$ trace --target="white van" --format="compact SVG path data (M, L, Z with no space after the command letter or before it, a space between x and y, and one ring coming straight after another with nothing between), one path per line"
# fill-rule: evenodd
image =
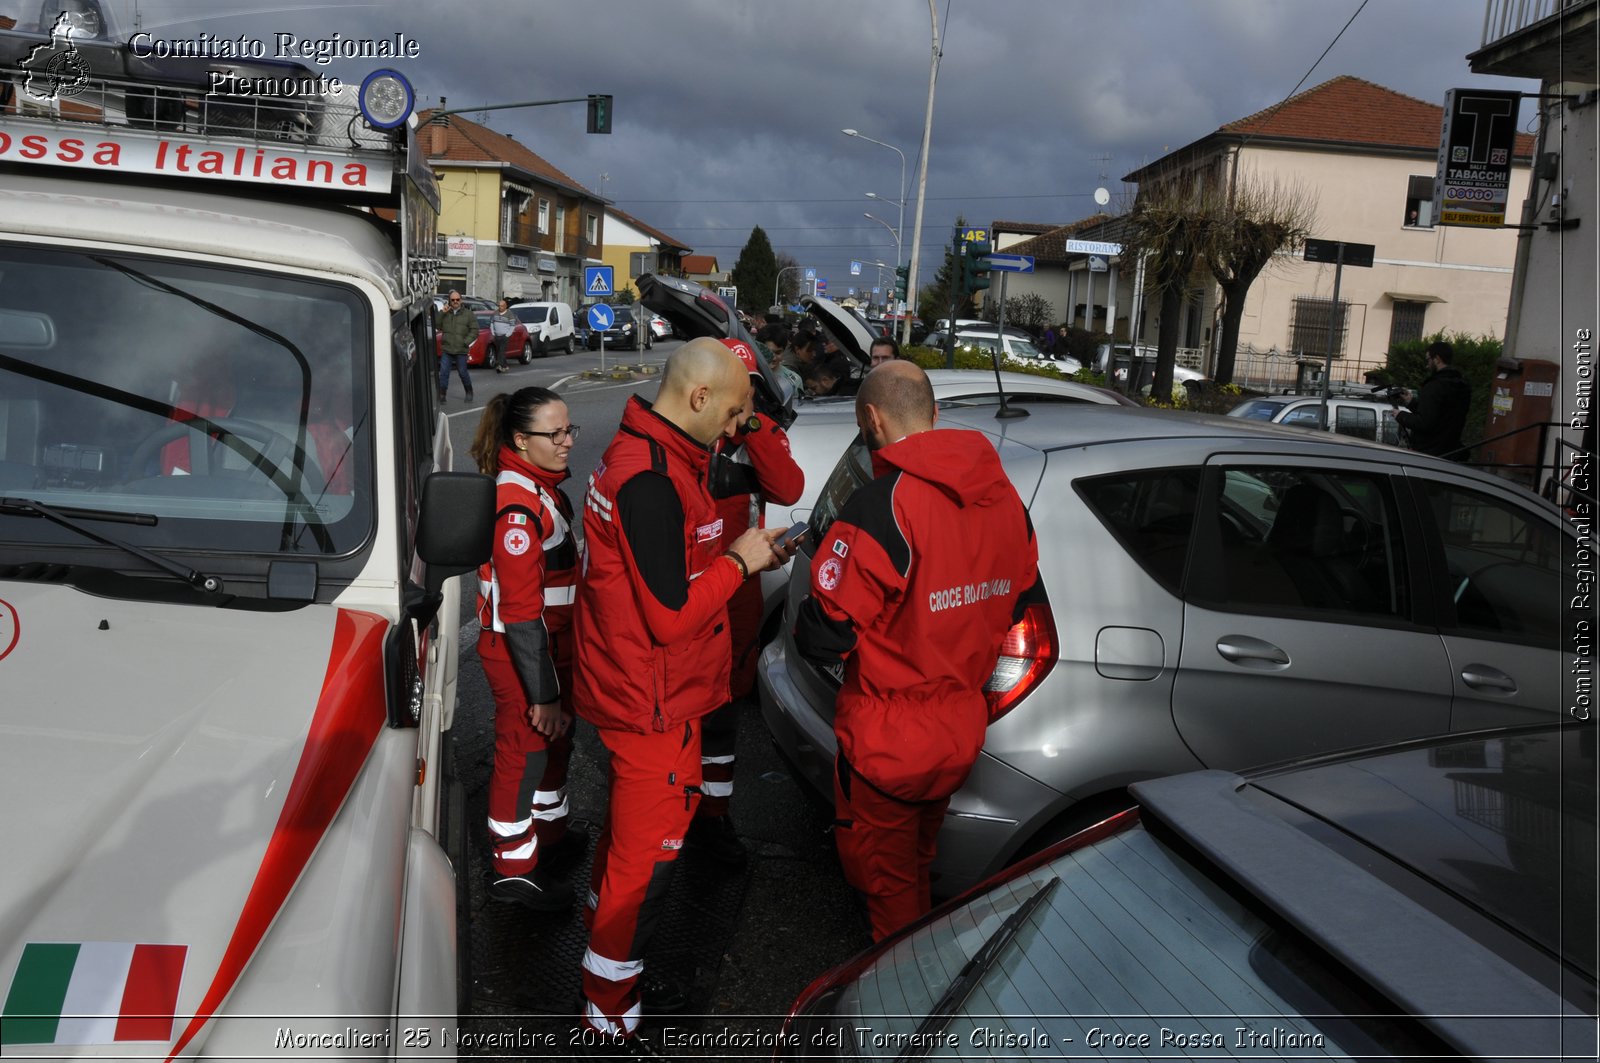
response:
M548 355L552 350L559 349L564 353L571 353L574 347L575 326L573 312L570 305L560 302L522 302L509 307L510 314L523 322L527 329L529 340L541 356Z
M9 855L0 890L0 992L6 999L4 1054L40 1057L257 1058L328 1050L403 1055L457 1009L457 873L464 835L462 786L452 778L448 738L456 705L461 578L488 557L494 512L493 480L452 471L449 428L438 406L431 296L438 284L436 183L415 143L410 89L391 71L357 112L353 87L326 94L294 130L208 127L207 97L172 124L124 118L137 98L195 100L193 83L87 76L86 107L0 112L0 699L6 723L0 746L0 847ZM383 128L362 117L398 98ZM0 70L4 83L31 92L17 70Z

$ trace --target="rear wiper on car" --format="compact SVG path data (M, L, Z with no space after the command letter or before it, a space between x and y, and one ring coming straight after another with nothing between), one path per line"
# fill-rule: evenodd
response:
M983 977L995 964L1038 907L1046 902L1060 882L1059 877L1053 877L1011 913L968 961L919 1025L909 1040L911 1046L897 1055L897 1063L909 1063L927 1058L928 1048L940 1042L938 1036L950 1023L959 1009L978 987Z
M0 514L5 514L43 518L102 544L114 547L147 563L204 592L217 593L223 589L221 580L213 576L208 576L139 547L98 533L86 526L82 521L104 521L154 526L159 522L155 515L120 511L71 508L58 509L27 498L0 497Z

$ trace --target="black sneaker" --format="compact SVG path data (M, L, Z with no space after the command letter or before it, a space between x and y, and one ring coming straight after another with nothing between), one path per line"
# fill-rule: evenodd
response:
M438 400L440 405L446 404L447 400L447 393L441 390L438 394Z
M743 868L748 860L748 851L738 836L730 816L726 815L711 816L697 816L692 820L684 840L685 849L699 852L712 861L733 870Z
M549 869L563 868L581 861L587 852L591 834L586 827L575 825L569 825L561 839L546 846L541 845L539 852L540 865Z
M492 899L520 904L532 910L542 912L556 912L568 910L576 899L571 883L553 878L545 869L537 867L524 875L496 878L489 884L488 893Z
M474 394L470 391L466 393L465 399L469 404L475 401Z

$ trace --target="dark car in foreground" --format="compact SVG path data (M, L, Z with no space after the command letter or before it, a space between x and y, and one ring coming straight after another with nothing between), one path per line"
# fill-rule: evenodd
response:
M1131 1058L1594 1059L1596 1055L1596 729L1592 721L1502 730L1409 743L1241 776L1208 770L1134 785L1135 805L955 900L816 981L800 996L784 1026L776 1058Z

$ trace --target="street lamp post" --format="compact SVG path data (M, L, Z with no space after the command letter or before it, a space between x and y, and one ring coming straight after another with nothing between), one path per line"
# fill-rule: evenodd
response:
M806 267L798 266L780 268L775 278L774 297L771 306L779 306L779 294L781 286L781 279L784 273L798 270L802 270Z
M897 229L897 249L901 247L903 243L904 208L906 199L906 172L907 160L904 152L896 146L867 136L854 129L842 129L844 135L864 140L894 150L900 157L902 166L898 200L899 218ZM904 325L906 332L906 342L909 342L909 310ZM897 270L901 261L897 250ZM880 198L871 193L868 193L869 198ZM908 287L908 300L912 297Z
M864 213L863 217L870 219L884 226L895 240L897 251L897 266L901 259L901 239L899 233L885 221L870 213Z
M919 261L928 159L938 63L941 53L935 0L929 0L929 7L932 37L928 94L920 156L916 208L908 275L907 296L908 300L903 323L904 332L902 343L909 343L911 316L915 310L917 292Z

